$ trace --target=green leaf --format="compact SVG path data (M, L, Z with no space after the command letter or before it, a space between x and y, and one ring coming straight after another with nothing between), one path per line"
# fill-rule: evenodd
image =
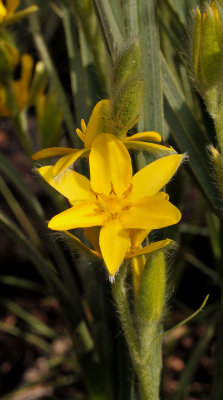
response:
M52 349L51 345L46 342L48 341L42 340L44 339L38 337L38 336L28 332L25 332L17 327L11 325L0 321L0 331L4 332L23 339L30 343L35 345L45 352L49 354L52 354Z
M27 311L22 308L12 301L8 300L10 299L3 298L2 297L1 302L8 310L9 310L15 314L15 315L24 320L32 331L37 334L42 335L48 338L54 338L57 336L57 332L49 327L40 320L35 317Z
M18 287L28 290L36 291L41 293L45 291L45 289L44 285L39 284L35 282L29 280L14 276L6 275L1 275L0 278L0 283L11 286Z
M35 196L33 194L29 187L24 181L21 176L17 171L15 168L9 161L1 152L0 155L0 169L3 174L14 184L17 190L21 193L23 197L29 205L32 210L39 216L43 218L44 214L41 206L39 202Z
M10 221L8 217L4 215L2 211L0 213L0 226L15 242L19 244L24 251L26 255L30 260L36 267L40 275L46 282L52 290L53 293L55 290L59 297L63 298L71 305L75 307L77 314L74 316L80 318L80 309L74 303L74 299L66 288L57 274L53 265L47 260L43 257L41 253L37 250L12 221Z
M84 71L80 52L79 33L77 27L72 24L72 18L70 7L66 1L62 1L61 5L63 17L62 18L66 42L67 50L69 60L69 64L71 87L72 91L74 111L79 125L81 118L86 118L87 112L87 89L84 77Z
M123 17L125 24L126 39L132 38L137 38L138 36L138 11L137 0L123 0Z
M36 100L36 113L40 143L41 147L48 147L55 146L58 142L61 135L61 127L63 118L61 110L58 103L57 96L55 92L50 91L46 95L44 94L39 95Z
M163 100L161 81L161 75L159 43L159 37L157 20L155 2L154 0L140 0L138 3L139 29L139 33L141 41L142 63L144 91L144 98L143 96L144 103L143 130L154 130L158 132L162 135L163 133Z
M71 143L75 144L75 135L74 137L75 126L72 113L68 104L68 101L62 85L59 78L58 73L52 59L50 54L46 43L41 31L40 22L38 16L34 13L30 15L29 20L30 29L33 35L34 40L35 44L46 67L47 72L53 88L58 96L58 100L60 104L64 119L67 126L70 139Z
M112 60L114 53L115 47L120 45L122 41L122 32L120 32L120 28L118 25L113 13L112 8L108 0L103 1L101 0L92 0L95 8L96 14L98 18L104 38L108 53Z
M165 113L165 117L175 141L180 151L188 153L189 159L189 166L199 184L201 189L217 214L220 214L222 204L216 187L213 181L213 176L208 162L207 161L207 146L210 143L206 134L201 128L192 112L188 106L183 94L180 89L163 56L162 58L163 87L165 98L164 107Z
M49 231L47 227L41 206L36 197L34 196L29 187L23 180L21 176L6 158L0 153L0 169L4 174L13 184L21 195L31 213L32 224L40 230L40 234L42 241L42 248L46 248L52 257L58 270L63 278L68 290L73 295L77 290L76 284L72 275L69 267L64 255L55 241L49 234ZM37 251L35 247L32 248ZM19 233L21 232L17 229Z

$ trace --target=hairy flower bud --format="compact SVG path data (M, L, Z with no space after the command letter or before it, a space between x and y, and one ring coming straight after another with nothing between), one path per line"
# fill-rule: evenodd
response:
M139 319L145 323L158 322L162 313L164 304L165 296L166 277L165 264L165 260L163 252L159 251L150 257L147 262L141 276L140 286L139 287L137 301L137 307L138 315Z
M134 79L125 86L123 87L121 91L117 93L114 97L114 101L113 105L112 114L116 123L115 126L115 134L121 139L126 136L127 131L133 127L137 123L139 116L141 103L142 93L142 80L138 79Z
M192 39L192 67L196 83L200 87L204 89L208 88L217 83L221 79L223 63L223 39L222 24L218 9L215 1L212 1L211 5L207 4L203 13L197 8L194 14L194 21Z
M111 106L110 109L111 121L113 121L113 133L123 140L128 130L132 128L136 123L139 117L142 97L142 80L140 66L140 53L138 41L134 41L118 55L115 61L112 73L110 101Z
M212 162L214 166L216 177L218 187L221 193L223 194L223 159L222 155L215 147L211 145L209 148L211 159Z
M139 71L140 65L140 54L139 45L138 41L135 41L132 43L124 50L118 55L114 65L113 72L112 81L112 85L115 86L119 87L124 84L125 84L127 80L132 79L132 77L136 75Z

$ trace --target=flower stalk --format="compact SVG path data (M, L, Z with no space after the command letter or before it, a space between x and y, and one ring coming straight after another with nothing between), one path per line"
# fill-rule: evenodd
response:
M125 282L127 273L128 262L124 262L120 268L116 276L112 285L112 292L116 305L119 315L124 334L128 345L132 361L139 383L141 398L141 400L155 400L153 393L151 377L149 369L147 364L141 360L140 353L140 344L138 335L133 323L132 315L131 315L129 307L128 295Z

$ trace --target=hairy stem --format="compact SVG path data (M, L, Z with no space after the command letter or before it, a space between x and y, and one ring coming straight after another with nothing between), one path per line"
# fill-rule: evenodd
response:
M125 282L127 271L128 264L126 261L120 268L118 273L112 286L112 293L118 310L121 323L124 332L125 338L129 348L130 355L139 383L141 398L141 400L158 400L154 397L151 377L148 365L143 361L140 355L140 342L138 337L137 332L133 324L131 313L129 307L126 286Z

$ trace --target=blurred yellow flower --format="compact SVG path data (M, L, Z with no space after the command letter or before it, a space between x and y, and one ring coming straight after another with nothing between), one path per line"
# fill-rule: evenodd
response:
M29 100L30 88L31 76L32 78L33 64L34 64L32 56L28 54L23 54L21 57L21 74L19 80L12 80L12 87L16 100L19 111L25 108ZM10 114L9 108L7 102L7 96L6 91L3 84L0 83L0 116L9 116Z
M61 147L46 148L35 153L32 157L35 160L56 156L62 156L56 163L53 168L53 175L56 176L71 165L80 157L86 156L88 155L94 140L98 134L109 133L109 122L106 117L109 115L109 107L110 103L109 100L101 100L96 105L93 110L87 126L82 118L81 125L82 130L78 129L76 131L78 136L84 144L84 149L76 149ZM124 136L122 140L127 149L144 150L150 152L163 153L164 155L174 153L173 148L166 147L156 143L161 141L161 136L157 133L152 131L150 132L137 133L131 136Z
M98 241L101 254L111 276L115 274L124 258L144 253L143 248L135 249L150 231L177 223L181 217L181 213L174 205L169 202L166 193L159 192L176 171L182 160L182 155L174 154L161 158L148 165L132 176L132 167L130 155L121 141L111 134L99 134L92 143L89 159L90 169L90 180L75 171L68 169L58 177L54 177L53 166L44 166L38 170L46 181L69 200L72 207L53 217L48 225L50 229L66 231L74 228L101 227Z
M4 2L0 0L0 24L10 24L15 22L25 17L29 14L38 10L38 6L34 5L26 8L20 11L16 12L15 12L18 7L20 3L20 0L5 0Z

